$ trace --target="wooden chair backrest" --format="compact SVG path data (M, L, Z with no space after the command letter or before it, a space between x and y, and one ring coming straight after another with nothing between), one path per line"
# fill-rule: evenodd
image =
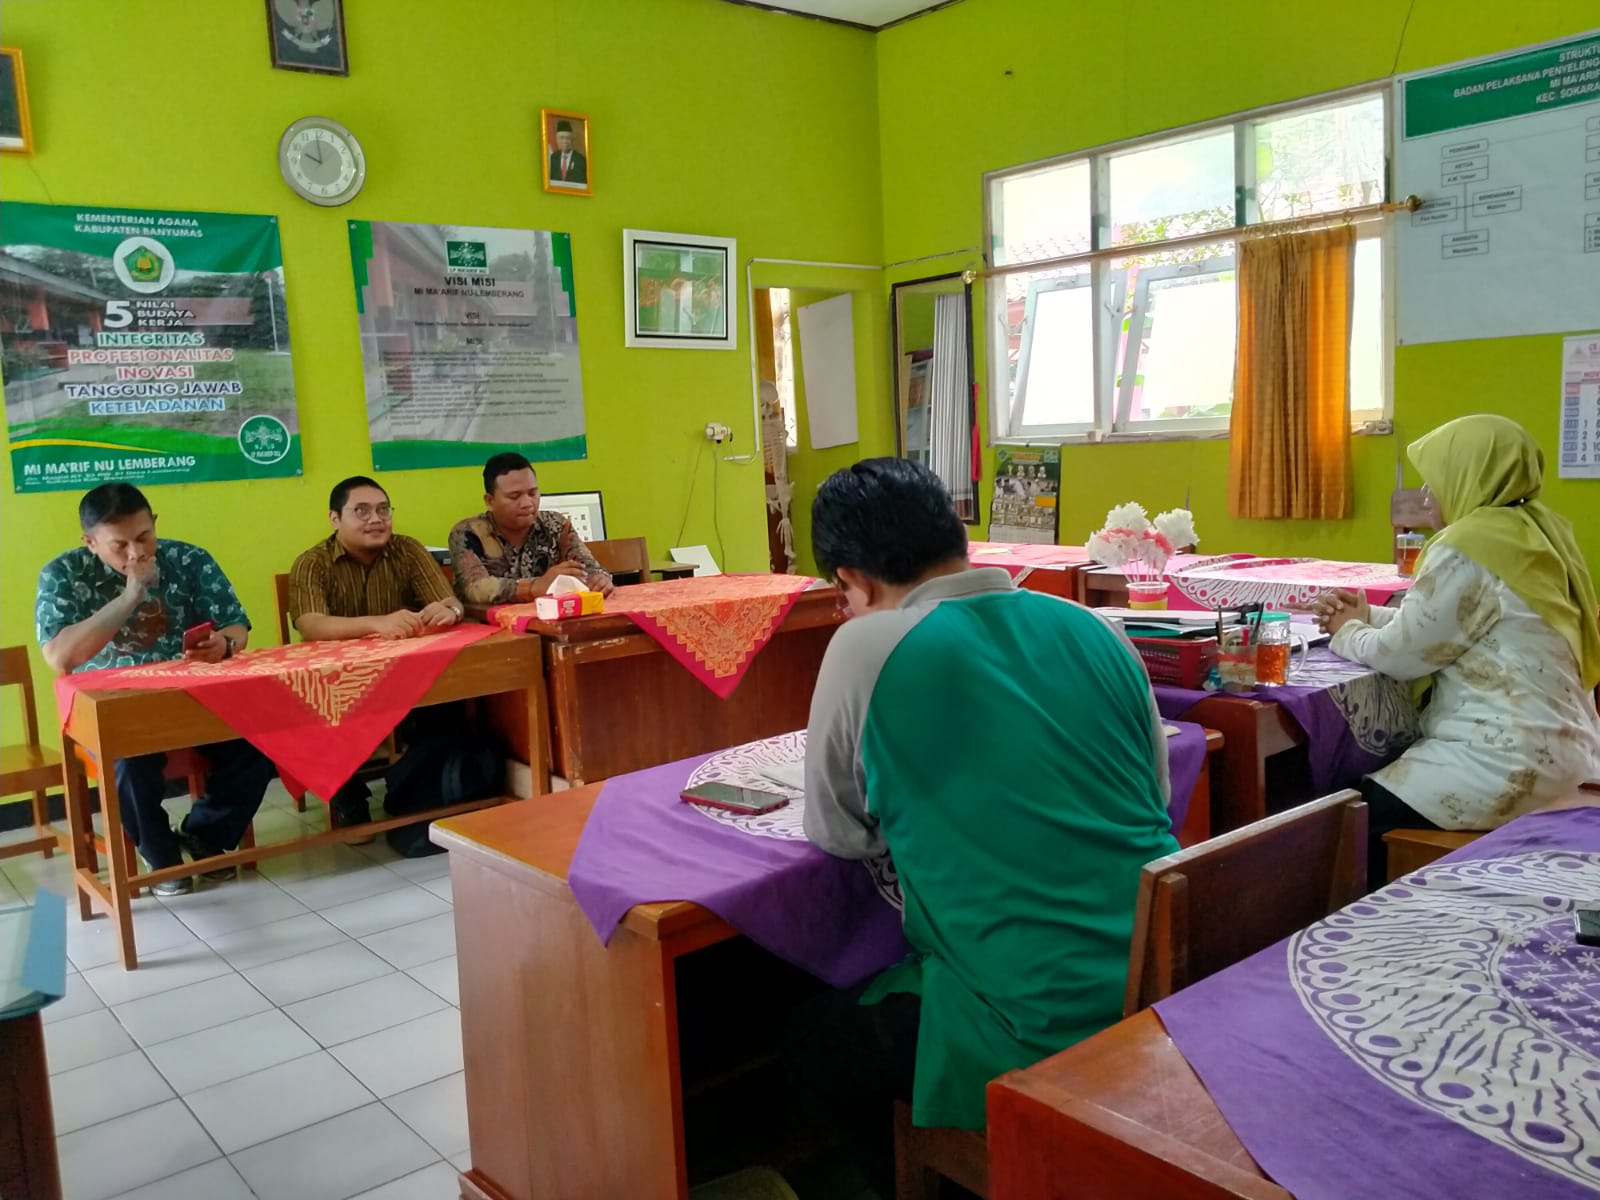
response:
M630 537L587 542L588 548L602 567L611 573L626 572L639 572L642 578L647 578L649 571L649 557L647 539L643 537Z
M0 648L0 686L20 686L22 690L22 703L26 745L35 746L40 745L35 694L27 646L17 645Z
M1421 489L1396 488L1391 495L1391 525L1396 531L1405 530L1424 531L1434 528L1434 518L1427 510Z
M289 645L291 640L291 633L289 613L289 585L290 577L286 572L274 575L274 588L279 632L281 645Z
M1348 789L1267 818L1145 865L1140 879L1124 1012L1128 1016L1265 948L1355 900L1365 893L1367 812L1357 792Z

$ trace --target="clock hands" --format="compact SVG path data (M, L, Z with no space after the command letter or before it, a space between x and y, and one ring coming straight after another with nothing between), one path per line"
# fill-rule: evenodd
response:
M308 148L307 152L307 157L312 157L312 161L320 167L323 163L323 159L320 152L314 157L311 156ZM312 145L320 146L321 139L319 135L312 139Z

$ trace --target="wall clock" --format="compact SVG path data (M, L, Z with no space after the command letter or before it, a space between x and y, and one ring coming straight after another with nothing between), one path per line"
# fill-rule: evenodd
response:
M308 116L293 122L281 136L278 153L280 170L287 184L304 199L318 205L335 206L348 202L359 193L365 181L366 167L364 153L357 138L339 122L326 117Z

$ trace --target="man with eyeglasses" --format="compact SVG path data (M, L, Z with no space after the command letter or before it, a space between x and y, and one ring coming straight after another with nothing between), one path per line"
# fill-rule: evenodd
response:
M393 509L385 490L371 478L354 475L333 487L329 500L330 536L297 557L289 576L289 610L292 623L306 641L355 639L374 636L386 639L406 638L453 626L464 613L435 560L418 540L393 533ZM330 821L336 828L370 821L368 788L354 778L330 799Z

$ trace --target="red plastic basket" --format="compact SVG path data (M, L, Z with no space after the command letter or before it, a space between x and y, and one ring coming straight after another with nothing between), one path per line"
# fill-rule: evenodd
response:
M1188 689L1198 689L1203 686L1217 658L1217 642L1215 638L1195 639L1150 638L1130 637L1131 641L1145 663L1153 683L1171 685Z

